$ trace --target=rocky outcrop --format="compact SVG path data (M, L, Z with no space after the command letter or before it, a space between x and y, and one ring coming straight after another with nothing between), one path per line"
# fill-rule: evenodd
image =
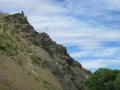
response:
M63 90L80 90L80 89L84 90L85 88L84 84L83 83L86 78L91 74L90 71L87 70L83 68L81 64L74 60L73 59L67 52L66 48L62 45L58 45L55 41L51 41L53 40L45 33L36 33L38 32L33 33L29 32L25 37L31 42L35 45L36 45L41 48L42 48L50 54L51 57L52 55L53 60L49 61L46 62L46 66L51 72L58 80L61 83ZM23 29L26 30L28 29Z
M71 57L70 56L67 52L66 48L62 45L57 44L54 40L53 42L52 39L45 33L31 33L33 34L28 34L26 37L27 39L35 45L36 45L41 48L42 48L49 53L50 56L52 56L53 60L49 61L46 62L46 66L51 72L58 80L61 83L63 90L86 90L86 87L84 85L84 81L91 73L91 72L82 67L82 65L78 62L76 61Z
M4 22L10 23L13 27L14 25L14 30L17 30L17 32L22 32L20 31L25 32L33 33L36 32L32 25L30 25L28 21L26 16L25 16L23 11L20 13L19 13L11 15L7 15L2 18L4 18ZM4 27L6 27L5 25Z
M9 15L3 18L6 18L4 19L6 23L7 22L15 23L19 24L17 23L24 24L29 24L28 19L27 21L27 17L24 16L24 12L22 11L21 13L13 14L14 15Z

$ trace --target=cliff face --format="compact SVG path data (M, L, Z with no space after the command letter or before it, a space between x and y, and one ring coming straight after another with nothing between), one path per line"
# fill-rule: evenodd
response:
M76 61L68 54L66 49L63 45L59 45L54 41L45 33L40 33L36 32L34 28L29 23L27 19L27 17L25 17L23 11L22 13L18 13L13 15L5 15L1 14L1 23L0 21L1 27L1 33L2 33L9 36L6 37L17 37L17 41L13 39L13 40L16 44L13 43L12 47L18 45L16 50L12 54L10 53L8 54L5 50L0 48L0 51L6 53L13 59L17 61L15 62L19 62L20 65L31 73L33 73L39 80L40 75L36 72L40 72L41 71L37 71L42 68L47 72L51 73L51 77L55 78L57 80L54 82L58 82L60 84L59 87L63 90L87 90L83 83L84 83L84 80L91 75L91 72L82 67L82 65ZM48 86L51 86L48 90L52 87L52 89L50 90L58 90L60 89L56 89L52 82L45 81L44 83ZM20 60L16 60L17 57L15 56L21 56L24 54L28 59L29 60L23 60L25 59ZM29 64L33 66L29 66L29 70L27 66L28 65L28 61L30 61ZM49 77L45 74L46 76L44 77ZM5 48L4 45L3 47ZM35 69L36 68L37 68L39 69ZM48 89L43 89L46 90ZM24 62L26 61L26 63ZM6 29L8 30L5 30ZM21 41L23 42L20 42Z

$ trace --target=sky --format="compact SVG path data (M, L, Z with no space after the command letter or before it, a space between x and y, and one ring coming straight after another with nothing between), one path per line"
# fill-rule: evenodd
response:
M25 15L30 23L35 29L37 31L40 33L42 32L46 32L52 39L54 41L65 46L67 50L71 57L72 57L77 61L81 63L83 67L93 72L99 68L101 68L120 69L120 0L22 0L0 0L0 11L6 13L12 14L17 13L21 13L19 12L24 11Z

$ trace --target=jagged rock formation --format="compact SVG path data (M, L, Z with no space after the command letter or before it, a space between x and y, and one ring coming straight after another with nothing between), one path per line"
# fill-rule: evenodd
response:
M34 35L32 34L31 36L31 34L27 36L27 39L37 46L42 48L49 53L50 57L51 55L52 57L55 61L48 61L46 62L46 66L53 74L58 80L62 85L63 86L63 90L78 90L82 87L84 87L83 83L85 79L86 78L91 74L90 71L87 70L83 68L81 64L74 60L72 59L74 58L70 57L66 50L66 48L61 45L56 44L56 42L52 41L46 33L42 33L38 34L35 33Z
M26 50L25 48L17 47L21 50L19 52L17 49L16 54L19 54L20 52L25 54L32 60L30 66L31 64L35 67L40 68L40 66L45 67L43 68L51 72L52 74L57 80L61 85L61 89L64 90L87 90L87 89L84 85L84 80L91 75L91 72L82 67L82 65L76 61L68 54L66 49L63 45L59 45L54 41L45 33L40 33L36 32L34 28L29 23L27 19L28 18L24 16L24 12L20 13L19 13L12 15L1 15L1 27L3 28L10 29L6 31L3 32L10 33L13 37L19 36L20 39L22 39L28 43L29 50ZM37 76L38 76L36 72L37 72L36 70L32 69L31 72L32 72ZM24 64L23 61L19 61L20 66L21 65ZM14 60L15 58L14 53L12 57ZM32 49L31 46L33 47L33 46L37 48ZM50 84L46 82L46 83L48 86L52 84ZM52 88L52 90L56 90L54 89ZM18 41L20 41L19 39Z

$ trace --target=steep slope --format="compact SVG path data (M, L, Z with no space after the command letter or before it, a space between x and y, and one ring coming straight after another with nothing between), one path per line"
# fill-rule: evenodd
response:
M11 87L11 90L22 90L86 90L86 88L83 83L85 79L91 75L91 72L82 67L82 65L76 61L71 58L67 52L65 47L61 45L59 45L54 41L45 33L39 33L34 30L33 26L30 25L27 19L27 17L25 17L23 11L22 13L18 13L13 15L11 15L0 13L0 54L1 58L0 59L0 79L1 77L0 83L1 87L6 90Z

